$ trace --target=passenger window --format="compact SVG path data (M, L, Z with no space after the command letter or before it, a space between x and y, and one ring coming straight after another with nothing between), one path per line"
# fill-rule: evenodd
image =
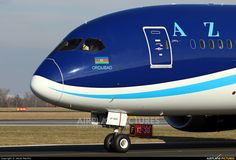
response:
M202 38L200 41L200 47L201 49L205 49L205 42Z
M211 39L210 41L209 39L209 45L210 49L214 49L215 48L214 43L215 42Z
M222 40L218 40L218 45L219 49L223 49L224 48L223 41Z
M71 50L76 49L79 45L81 43L82 39L74 39L67 41L63 41L57 48L56 50L63 51Z
M196 49L196 41L193 39L190 40L190 45L192 49Z
M105 47L103 43L99 40L98 39L94 39L88 38L90 39L87 39L83 45L82 44L81 50L85 51L94 52L98 52L104 49Z
M232 49L233 48L233 44L231 40L228 39L227 41L227 45L228 49Z

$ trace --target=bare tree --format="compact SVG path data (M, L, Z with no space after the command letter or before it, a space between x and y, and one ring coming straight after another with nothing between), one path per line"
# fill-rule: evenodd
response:
M21 97L17 94L13 99L14 107L21 107L22 105L22 101Z
M8 98L10 90L6 89L0 89L0 107L8 107Z
M32 92L26 92L23 99L23 106L30 107L44 107L53 106L51 105L35 96Z
M23 106L24 107L52 107L55 105L52 105L42 100L37 97L31 92L27 92L23 95L25 96L20 96L19 94L15 95L11 95L9 94L10 90L6 89L0 89L0 107L19 107Z

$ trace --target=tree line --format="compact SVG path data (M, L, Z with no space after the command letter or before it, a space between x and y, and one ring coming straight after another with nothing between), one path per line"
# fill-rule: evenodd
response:
M49 104L46 102L38 98L31 92L26 92L23 96L17 95L10 95L10 90L8 89L1 89L0 87L0 107L50 107L54 105Z

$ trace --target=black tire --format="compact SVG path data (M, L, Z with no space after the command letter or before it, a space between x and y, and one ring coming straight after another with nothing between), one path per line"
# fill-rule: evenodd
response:
M131 144L130 139L128 135L120 134L119 134L114 137L113 146L116 152L121 153L126 153L129 149Z
M113 152L114 150L113 145L114 139L114 135L115 137L114 133L110 133L112 134L107 135L104 141L104 148L109 152Z

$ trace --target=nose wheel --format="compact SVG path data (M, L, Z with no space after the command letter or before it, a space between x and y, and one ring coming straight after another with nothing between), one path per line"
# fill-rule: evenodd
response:
M113 152L116 150L113 148L113 144L115 133L110 133L112 134L107 135L104 141L104 148L109 152Z
M110 133L112 134L107 135L104 141L104 147L108 152L112 152L125 153L129 150L131 144L129 136L125 134L114 133Z

